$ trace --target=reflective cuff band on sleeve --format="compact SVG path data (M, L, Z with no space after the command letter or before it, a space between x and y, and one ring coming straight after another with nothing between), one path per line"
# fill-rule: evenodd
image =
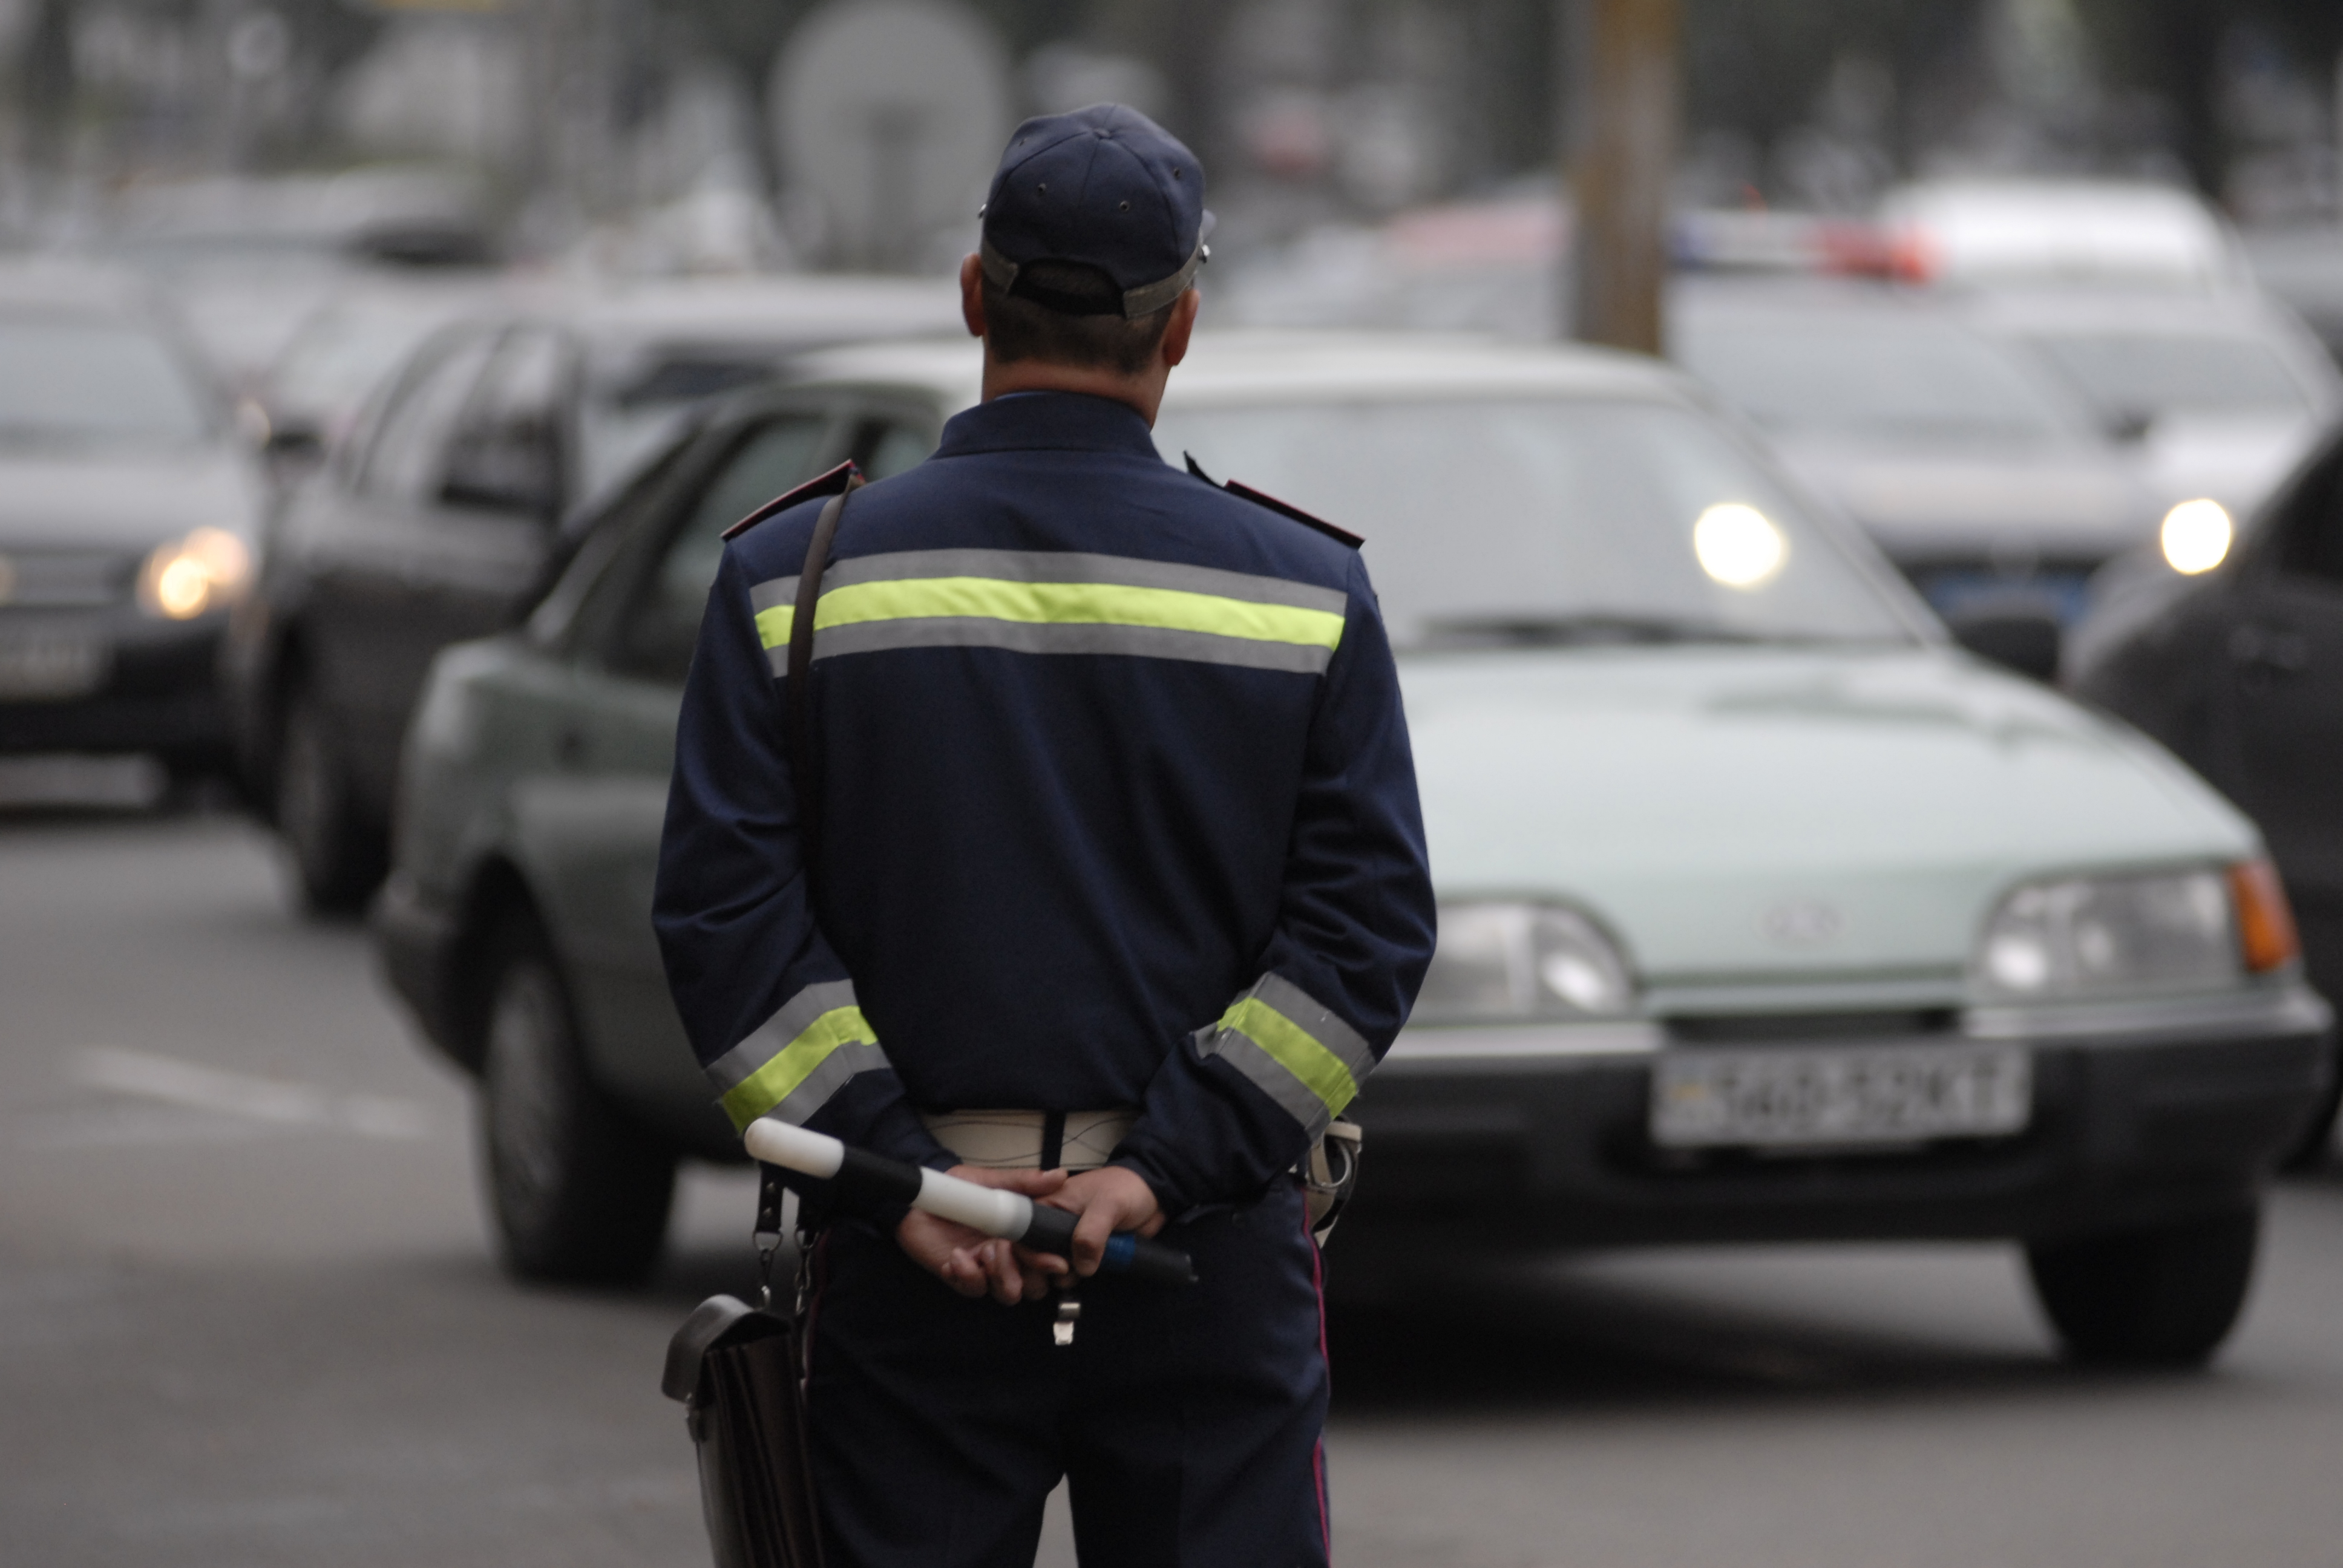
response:
M1197 1034L1201 1053L1222 1058L1295 1118L1313 1140L1348 1106L1377 1060L1364 1040L1343 1020L1283 978L1270 972L1233 1003L1217 1024Z
M707 1069L737 1130L769 1113L792 1125L802 1125L850 1081L860 1073L891 1067L857 1004L850 980L811 985L799 991L773 1017Z

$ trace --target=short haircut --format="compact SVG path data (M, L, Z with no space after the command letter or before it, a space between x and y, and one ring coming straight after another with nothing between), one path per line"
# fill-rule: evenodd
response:
M981 286L988 344L994 357L1003 363L1033 360L1134 376L1147 367L1169 323L1172 304L1135 320L1121 316L1121 293L1106 272L1086 264L1043 259L1021 266L1011 290L1000 289L988 276Z

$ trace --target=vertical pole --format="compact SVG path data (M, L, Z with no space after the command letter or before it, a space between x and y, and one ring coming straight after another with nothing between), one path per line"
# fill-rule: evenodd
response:
M1680 0L1571 0L1571 62L1575 83L1568 180L1574 214L1571 334L1584 341L1654 354L1663 351L1663 296L1668 267L1669 190L1674 158L1680 99Z

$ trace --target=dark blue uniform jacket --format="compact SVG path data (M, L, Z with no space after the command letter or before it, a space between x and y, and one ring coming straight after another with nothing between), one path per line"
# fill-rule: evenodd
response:
M1351 1099L1403 1022L1432 952L1434 915L1411 756L1390 648L1362 559L1342 543L1163 464L1139 414L1105 399L1047 392L1003 397L953 417L930 461L852 495L825 570L810 676L822 803L819 907L810 900L788 760L783 680L797 581L821 503L797 505L740 535L724 553L685 692L654 919L682 1020L736 1126L771 1114L901 1160L949 1166L917 1111L1139 1108L1117 1158L1147 1179L1168 1213L1244 1194L1293 1162Z

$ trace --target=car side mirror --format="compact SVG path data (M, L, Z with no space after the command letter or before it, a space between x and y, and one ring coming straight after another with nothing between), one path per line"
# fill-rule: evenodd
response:
M449 506L525 515L549 522L559 508L559 457L551 437L541 429L523 428L488 431L460 437L449 447L440 498Z
M1974 654L2027 678L2048 685L2056 681L2061 660L2063 629L2057 616L2047 607L2003 603L1950 614L1945 619L1956 642Z
M272 462L289 465L312 463L324 455L323 433L311 424L288 420L272 425L261 446L262 454Z

